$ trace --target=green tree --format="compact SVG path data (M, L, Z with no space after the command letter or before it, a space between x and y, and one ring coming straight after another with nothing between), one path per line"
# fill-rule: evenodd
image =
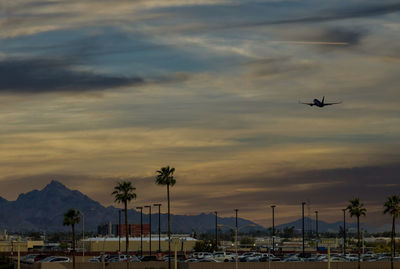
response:
M255 239L251 237L242 237L240 240L240 246L248 247L252 248L255 242Z
M393 269L394 268L393 259L395 252L395 222L396 218L398 218L400 214L400 197L396 195L391 195L393 196L388 197L385 203L384 204L384 214L390 214L392 217L392 223L391 244L391 269Z
M132 186L131 182L127 181L122 181L117 184L114 188L114 190L112 194L115 198L115 202L124 204L125 225L126 241L126 255L128 255L129 245L129 237L128 218L128 213L127 208L128 202L133 201L131 200L136 199L136 194L133 192L137 189L136 188Z
M168 237L169 241L168 246L168 268L171 269L171 239L170 218L170 190L169 192L170 187L171 185L171 187L175 185L176 181L173 175L175 171L175 168L167 166L166 166L157 171L156 179L155 183L158 185L166 185L167 187L167 191L168 211Z
M357 224L358 250L358 269L360 269L360 257L361 253L360 234L360 216L365 216L367 211L363 204L361 202L360 204L360 199L357 197L352 200L349 201L349 205L346 208L350 215L350 217L356 216L357 218Z
M75 224L79 224L80 220L80 211L73 209L69 209L64 215L63 225L66 226L71 226L72 230L72 246L73 264L73 268L75 269Z

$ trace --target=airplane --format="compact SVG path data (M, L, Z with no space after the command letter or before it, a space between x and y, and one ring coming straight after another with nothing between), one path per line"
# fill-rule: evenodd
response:
M324 96L320 102L318 99L314 99L312 103L304 103L299 101L300 104L305 104L310 106L314 106L314 105L318 107L322 107L321 108L325 106L330 105L339 104L343 102L326 103L324 102L324 98L325 98Z

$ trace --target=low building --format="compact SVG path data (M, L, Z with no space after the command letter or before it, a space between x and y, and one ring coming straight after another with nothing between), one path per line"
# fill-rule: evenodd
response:
M125 237L96 237L84 239L83 244L81 239L79 247L84 247L86 251L93 252L110 252L125 251ZM178 251L193 251L195 244L197 240L187 235L173 235L172 238L178 238L182 241L179 245L175 246L171 246L172 250L176 247ZM129 251L134 252L139 252L141 244L141 237L129 237ZM151 240L151 248L154 253L159 249L159 239L158 235L152 235ZM168 237L164 235L160 239L161 251L168 251ZM142 238L143 252L148 252L150 247L149 236Z

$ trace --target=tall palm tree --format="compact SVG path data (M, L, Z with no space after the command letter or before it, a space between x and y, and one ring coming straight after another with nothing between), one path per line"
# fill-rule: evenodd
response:
M131 200L136 199L136 194L133 192L137 189L136 188L132 186L131 182L127 181L124 181L117 183L112 194L115 198L115 202L124 204L125 223L126 243L126 255L128 255L129 243L129 238L128 219L128 213L127 208L128 202L133 201Z
M392 217L392 224L391 245L391 268L393 269L394 267L393 263L393 259L395 252L395 222L396 218L398 218L400 214L400 197L396 195L391 195L393 196L388 197L386 202L384 204L384 214L390 214Z
M350 215L350 217L356 216L357 218L357 226L358 246L358 269L360 269L360 257L361 253L360 236L360 220L359 222L360 216L365 216L367 211L366 209L362 203L360 203L360 199L357 197L352 200L349 201L350 204L346 208Z
M67 226L71 225L72 229L72 246L73 264L73 268L75 269L75 224L79 224L80 220L80 211L72 208L68 210L64 215L63 225L66 226Z
M176 181L173 175L175 171L175 168L167 166L166 166L157 171L156 179L155 183L158 185L166 185L167 187L168 212L168 240L169 238L168 245L168 253L169 253L168 257L169 269L171 268L171 239L170 218L170 195L169 188L175 185Z

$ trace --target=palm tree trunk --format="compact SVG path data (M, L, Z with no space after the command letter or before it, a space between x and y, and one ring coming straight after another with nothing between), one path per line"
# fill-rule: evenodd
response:
M394 267L393 261L395 248L395 218L393 215L392 226L391 243L391 269L395 268Z
M171 269L171 238L170 221L170 199L169 188L169 184L167 184L167 191L168 209L168 242L168 268Z
M75 269L75 229L74 224L71 225L72 229L72 251L73 265L73 269Z
M126 255L128 258L129 244L129 233L128 220L127 205L127 201L124 201L124 205L125 223L126 241ZM129 268L129 259L127 259L127 268Z
M360 237L360 229L359 216L357 216L357 227L358 243L358 269L360 269L360 258L361 252Z

